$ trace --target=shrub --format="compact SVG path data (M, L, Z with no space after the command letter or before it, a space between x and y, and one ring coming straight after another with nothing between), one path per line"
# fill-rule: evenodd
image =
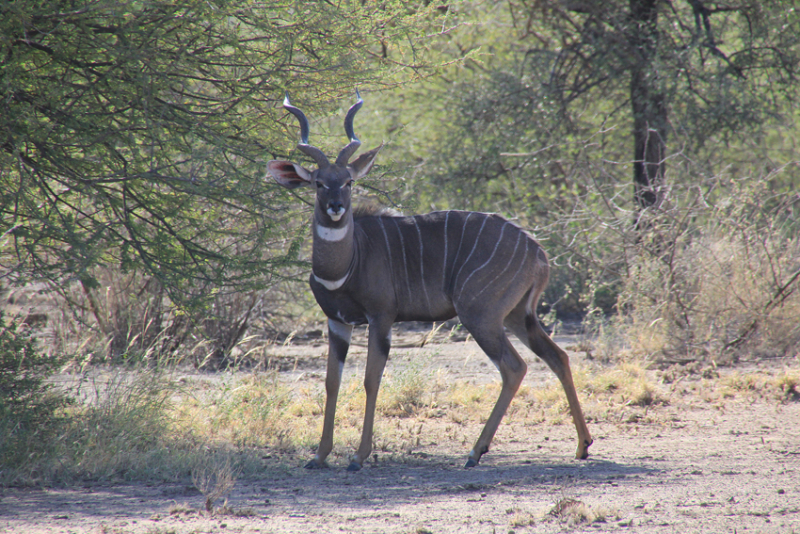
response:
M693 162L685 162L684 168L678 168L660 191L661 204L636 213L617 202L621 191L617 186L589 183L586 194L578 200L572 213L561 215L551 236L567 240L555 256L561 263L582 264L591 277L582 298L589 314L583 325L595 334L594 350L601 359L628 358L677 362L712 360L718 363L733 362L744 357L790 357L800 349L800 216L800 195L783 183L792 180L792 169L783 168L766 174L735 177L703 174Z
M22 472L29 466L35 464L37 458L45 454L50 445L52 437L60 426L59 410L68 404L68 399L46 381L59 368L59 358L38 352L31 332L26 325L17 324L12 319L9 323L0 309L0 469L3 473L0 483L17 483L17 474Z
M798 195L780 196L769 192L769 179L751 179L720 184L726 189L726 195L715 202L692 203L687 200L692 192L686 191L678 206L659 214L663 231L654 241L658 246L645 247L634 257L620 297L619 307L626 313L620 319L632 348L648 355L674 360L711 359L722 363L735 361L743 357L774 357L789 356L800 347L800 242L796 212L800 207Z

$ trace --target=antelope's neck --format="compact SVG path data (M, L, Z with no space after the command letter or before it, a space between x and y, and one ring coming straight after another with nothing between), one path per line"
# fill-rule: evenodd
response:
M354 219L349 209L341 222L333 224L326 222L326 218L316 215L313 220L312 272L317 281L330 290L335 290L342 286L349 276L352 267L355 254L354 227Z

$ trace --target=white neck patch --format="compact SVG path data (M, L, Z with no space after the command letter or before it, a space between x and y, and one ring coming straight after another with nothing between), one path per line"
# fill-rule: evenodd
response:
M347 235L349 224L339 228L329 228L316 223L316 230L317 236L326 241L335 242L343 240Z
M338 280L334 281L330 281L323 279L312 273L314 277L314 279L330 291L338 289L348 280L349 273L342 278Z

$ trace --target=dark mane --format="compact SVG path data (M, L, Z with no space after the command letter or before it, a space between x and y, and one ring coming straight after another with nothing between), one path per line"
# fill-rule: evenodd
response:
M356 204L353 209L353 215L355 219L366 217L399 217L404 216L400 212L392 208L381 205L373 201Z

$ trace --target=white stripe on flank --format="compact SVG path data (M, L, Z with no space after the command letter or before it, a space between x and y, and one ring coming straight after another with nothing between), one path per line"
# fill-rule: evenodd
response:
M454 280L454 289L453 287L454 295L456 290L455 286L458 282L458 278L465 265L466 265L475 251L480 239L481 234L484 227L489 217L484 214L484 218L478 233L476 237L469 255L467 257L461 265L457 274ZM462 237L463 240L463 234ZM463 284L462 287L463 290Z
M463 242L467 224L470 217L476 212L468 212L467 215L462 224L462 232L458 247L456 253L454 257L452 268L455 269ZM456 280L451 278L451 283L453 287L453 291L455 291Z
M431 310L431 305L429 297L426 286L426 281L424 273L424 261L423 257L424 249L422 238L422 235L415 217L412 217L418 235L419 243L419 251L420 273L420 280L423 290L427 304L429 313Z
M340 228L330 228L323 226L320 224L316 224L316 232L319 237L325 241L334 242L343 240L347 235L349 225L346 225Z
M482 289L477 293L473 295L471 300L467 305L471 304L473 301L485 291L493 286L496 281L501 278L513 263L514 257L516 256L518 248L519 248L520 238L524 236L523 232L519 231L517 234L517 238L515 242L515 246L511 256L509 260L506 264L502 271L498 274L488 283L483 285Z
M346 282L349 276L349 273L342 278L338 280L334 281L330 281L323 279L312 273L314 277L314 279L330 291L338 289Z
M526 262L529 248L531 241L523 231L524 241L525 245L524 250L525 253L519 266L510 279L515 279L519 273Z
M409 296L410 302L414 301L410 285L410 278L408 269L407 258L404 242L401 230L397 221L396 218L392 218L398 232L399 237L400 241L400 247L403 254L403 258L405 273L405 278Z
M506 228L510 223L506 222L501 229L500 235L495 245L492 253L488 259L479 267L470 273L466 279L461 285L461 290L459 294L463 293L464 289L471 277L484 268L491 262L495 255L501 242L502 242L504 232Z
M388 237L388 235L384 225L382 216L377 218L384 236L389 261L390 269L390 274L393 273L392 267L393 265L392 252Z

